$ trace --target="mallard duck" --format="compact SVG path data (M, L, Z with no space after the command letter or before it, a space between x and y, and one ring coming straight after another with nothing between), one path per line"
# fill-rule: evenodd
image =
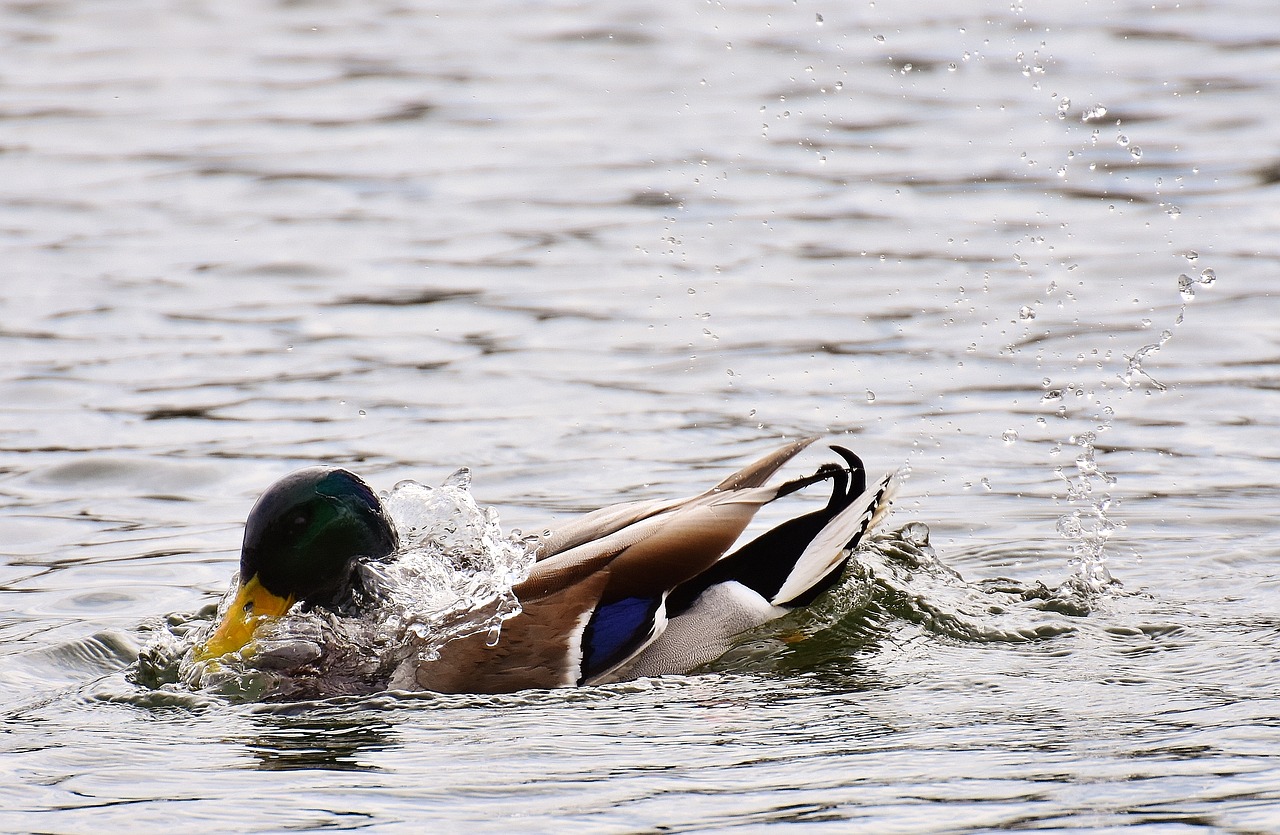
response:
M833 445L843 464L826 463L813 474L774 486L765 484L778 469L816 439L804 437L760 458L699 495L676 500L629 502L599 509L543 534L537 542L536 561L526 577L512 588L521 611L502 622L498 638L481 633L448 641L433 660L419 662L397 686L444 692L494 693L581 685L684 672L720 657L736 636L807 604L838 581L854 547L887 514L897 478L886 476L868 488L863 462L850 451ZM311 466L273 483L254 505L245 524L238 589L219 626L196 651L196 658L209 661L231 653L251 654L255 631L296 606L349 610L360 562L394 560L400 538L376 493L358 476L342 468ZM826 506L783 523L725 557L760 507L807 485L829 480L832 494Z

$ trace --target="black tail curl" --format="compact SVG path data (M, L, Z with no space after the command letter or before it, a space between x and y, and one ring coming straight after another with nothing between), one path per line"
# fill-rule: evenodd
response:
M832 481L832 495L824 508L782 523L721 560L700 575L673 589L666 599L667 617L674 617L687 610L704 591L717 584L734 581L750 588L766 600L771 600L780 590L808 545L832 519L865 492L867 482L865 466L857 455L845 448L834 445L830 448L845 460L847 468L831 463L824 464L814 474L786 482L779 490L778 496L784 496L817 482L828 480ZM843 561L803 594L788 602L788 607L806 605L837 582L845 565Z

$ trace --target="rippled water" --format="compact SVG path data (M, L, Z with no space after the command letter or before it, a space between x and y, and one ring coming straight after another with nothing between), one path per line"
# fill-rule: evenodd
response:
M0 554L1 830L80 832L184 824L204 831L424 827L481 831L682 831L788 823L879 832L1118 828L1280 830L1279 539L1273 517L1280 357L1279 16L1269 2L1006 4L277 3L30 2L0 5ZM484 699L411 693L267 706L136 681L138 651L217 602L235 568L241 523L258 492L282 473L320 460L347 464L384 491L405 477L435 484L464 464L505 526L531 529L607 502L697 492L785 437L821 433L858 451L875 471L912 468L889 528L926 524L936 562L913 528L865 553L844 586L804 619L749 639L704 675Z

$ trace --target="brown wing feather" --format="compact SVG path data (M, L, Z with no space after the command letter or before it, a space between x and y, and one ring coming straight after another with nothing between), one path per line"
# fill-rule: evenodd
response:
M603 537L651 516L667 511L695 497L678 499L652 500L621 503L596 510L574 519L540 538L537 559L542 560L583 544Z
M763 457L732 474L706 493L722 492L761 486L779 469L788 461L818 439L817 435L796 440Z
M552 582L568 582L550 579L578 573L580 564L606 560L613 578L603 596L605 602L631 596L655 596L696 575L714 563L736 540L760 506L776 497L777 488L760 487L718 495L708 494L669 512L648 518L605 537L563 552L536 564L534 572Z
M701 573L717 561L736 541L761 505L774 497L771 490L769 495L746 501L738 500L693 506L663 517L663 524L647 536L617 554L610 564L611 579L602 596L607 601L633 596L654 597Z
M712 495L761 486L790 459L816 440L816 437L807 437L790 443L762 457L732 474L711 489L695 496L679 499L629 502L610 506L588 513L561 526L542 538L537 559L542 560L571 549L601 539L653 516L669 512Z

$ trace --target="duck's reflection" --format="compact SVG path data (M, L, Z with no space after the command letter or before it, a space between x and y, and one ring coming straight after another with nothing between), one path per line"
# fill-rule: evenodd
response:
M369 707L361 708L348 704L318 708L313 703L307 708L296 706L266 710L250 715L253 731L251 738L240 741L256 760L256 767L265 770L302 770L379 771L376 754L400 746L397 732L380 711Z

